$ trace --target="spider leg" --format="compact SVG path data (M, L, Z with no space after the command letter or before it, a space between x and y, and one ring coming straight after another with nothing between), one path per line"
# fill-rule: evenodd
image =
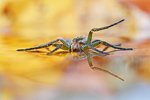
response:
M58 50L62 45L63 44L59 44L54 50L46 54L48 55Z
M68 46L67 46L64 44L62 44L63 45L59 48L65 50L69 50ZM53 43L55 44L51 44L56 47L60 45L60 44L59 44Z
M23 49L19 49L16 51L24 51L36 49L49 47L50 46L54 43L60 41L69 48L69 46L67 42L65 40L61 39L57 39L55 40L50 42L42 45L30 48Z
M105 51L110 47L121 50L133 50L133 48L123 48L118 46L121 46L121 44L115 45L110 44L104 41L98 40L93 40L95 41L91 41L93 42L91 43L93 47L98 46L96 45L102 44L106 46L107 47L102 50Z
M120 77L112 73L107 70L97 67L93 66L92 61L93 60L89 57L86 59L88 59L88 63L89 65L92 69L102 71L107 73L123 81L125 80Z
M108 26L103 27L99 28L94 28L90 30L88 37L87 43L90 44L92 39L92 36L93 32L99 31L102 30L107 29L120 23L124 21L124 19L121 20L115 23Z
M108 46L106 47L111 47L115 49L124 50L133 50L133 48L125 48L114 45L108 43L104 41L101 41L103 45Z
M106 46L102 51L106 51L109 47L110 46ZM121 46L121 44L116 44L118 45L114 45L117 46Z
M105 55L109 55L109 53L106 53L95 48L90 44L88 44L89 47L94 50L100 53Z

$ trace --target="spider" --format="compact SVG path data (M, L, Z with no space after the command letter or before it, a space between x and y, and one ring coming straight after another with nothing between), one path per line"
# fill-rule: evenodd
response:
M110 47L111 47L118 50L133 50L133 48L124 48L120 47L120 44L116 45L113 45L104 41L98 40L93 40L92 42L92 36L93 32L96 32L102 30L107 29L120 23L124 21L124 19L121 20L108 26L103 27L99 28L95 28L91 29L88 35L88 37L82 35L78 36L71 41L70 39L65 39L67 40L61 39L57 39L48 43L38 46L30 48L23 49L19 49L16 51L26 51L36 49L44 48L48 50L49 51L50 51L47 55L51 54L59 49L65 50L69 50L70 53L78 53L79 55L83 55L85 56L80 58L84 58L83 59L87 57L88 63L91 68L92 69L102 71L107 73L123 81L125 80L120 77L107 70L97 67L93 66L92 61L92 57L94 57L90 55L96 54L94 55L97 56L106 56L110 54L109 52L104 52ZM95 47L101 44L105 46L107 46L101 51L99 50ZM53 50L51 51L47 48L50 46L52 46L50 45L57 47ZM96 52L97 53L92 53L88 51L91 50L92 50ZM57 42L60 41L62 44L55 43Z

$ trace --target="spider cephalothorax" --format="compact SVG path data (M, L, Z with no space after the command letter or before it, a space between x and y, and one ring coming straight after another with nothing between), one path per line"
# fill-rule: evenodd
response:
M87 37L83 35L81 35L73 39L71 45L70 52L82 52L81 47L83 45L87 44Z
M51 45L56 47L56 48L48 53L46 54L48 55L58 50L59 49L67 50L72 53L78 53L80 57L79 58L83 59L87 57L89 65L92 69L97 69L95 70L103 71L112 75L122 80L123 81L124 81L123 79L116 75L104 69L97 67L93 66L92 61L92 57L95 56L104 56L109 55L109 52L104 52L110 47L111 47L115 49L122 50L134 50L131 48L123 48L119 46L121 45L113 45L108 43L104 41L98 40L93 40L92 42L92 36L93 32L99 31L102 30L107 29L124 21L124 20L125 19L121 20L115 23L108 26L103 27L99 28L95 28L91 29L88 35L88 37L81 35L73 39L72 41L69 39L63 40L65 39L57 39L48 43L46 43L46 44L35 47L23 49L19 49L16 51L24 51L36 49L43 48L47 48L45 49L50 50L46 47L52 46ZM96 48L96 47L101 44L102 44L106 46L106 47L101 51ZM59 41L63 43L62 44L58 44L57 42ZM93 50L95 52L89 52L89 50Z

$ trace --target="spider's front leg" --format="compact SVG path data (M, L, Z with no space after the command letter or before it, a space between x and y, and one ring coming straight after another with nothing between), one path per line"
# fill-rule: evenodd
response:
M61 41L65 46L69 48L69 46L65 40L61 39L57 39L55 40L50 42L42 45L30 48L23 49L19 49L16 51L24 51L36 49L45 48L48 50L47 47L48 47L55 43L56 42Z
M99 28L95 28L91 29L91 31L89 33L87 43L90 44L92 39L92 36L93 32L99 31L102 30L107 29L120 23L124 21L124 19L121 20L115 23L108 26L103 27Z

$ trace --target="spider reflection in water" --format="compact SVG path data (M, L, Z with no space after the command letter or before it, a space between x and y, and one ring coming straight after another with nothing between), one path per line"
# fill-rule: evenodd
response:
M108 43L104 41L98 40L93 40L92 42L92 36L93 32L99 31L102 30L107 29L120 23L124 21L124 20L125 19L121 20L115 23L108 26L103 27L99 28L95 28L91 29L88 35L88 37L81 35L77 37L72 40L68 39L64 40L65 39L57 39L48 43L47 43L43 45L38 46L30 48L23 49L19 49L16 51L26 51L36 49L45 48L49 51L48 47L51 46L51 45L56 47L56 48L48 53L46 54L49 55L58 50L59 49L67 50L71 53L76 53L80 56L78 57L75 56L74 59L78 60L87 58L88 60L89 66L93 69L105 72L113 76L118 78L123 81L125 80L116 75L112 73L107 70L97 67L93 66L92 61L92 57L95 56L106 56L110 54L110 52L104 52L110 47L111 47L118 50L134 50L131 48L124 48L120 47L120 43L119 45L113 45ZM101 51L96 48L96 47L101 44L105 46L107 46ZM62 44L58 44L57 42L59 41L63 43ZM89 52L89 50L93 50L93 52Z

